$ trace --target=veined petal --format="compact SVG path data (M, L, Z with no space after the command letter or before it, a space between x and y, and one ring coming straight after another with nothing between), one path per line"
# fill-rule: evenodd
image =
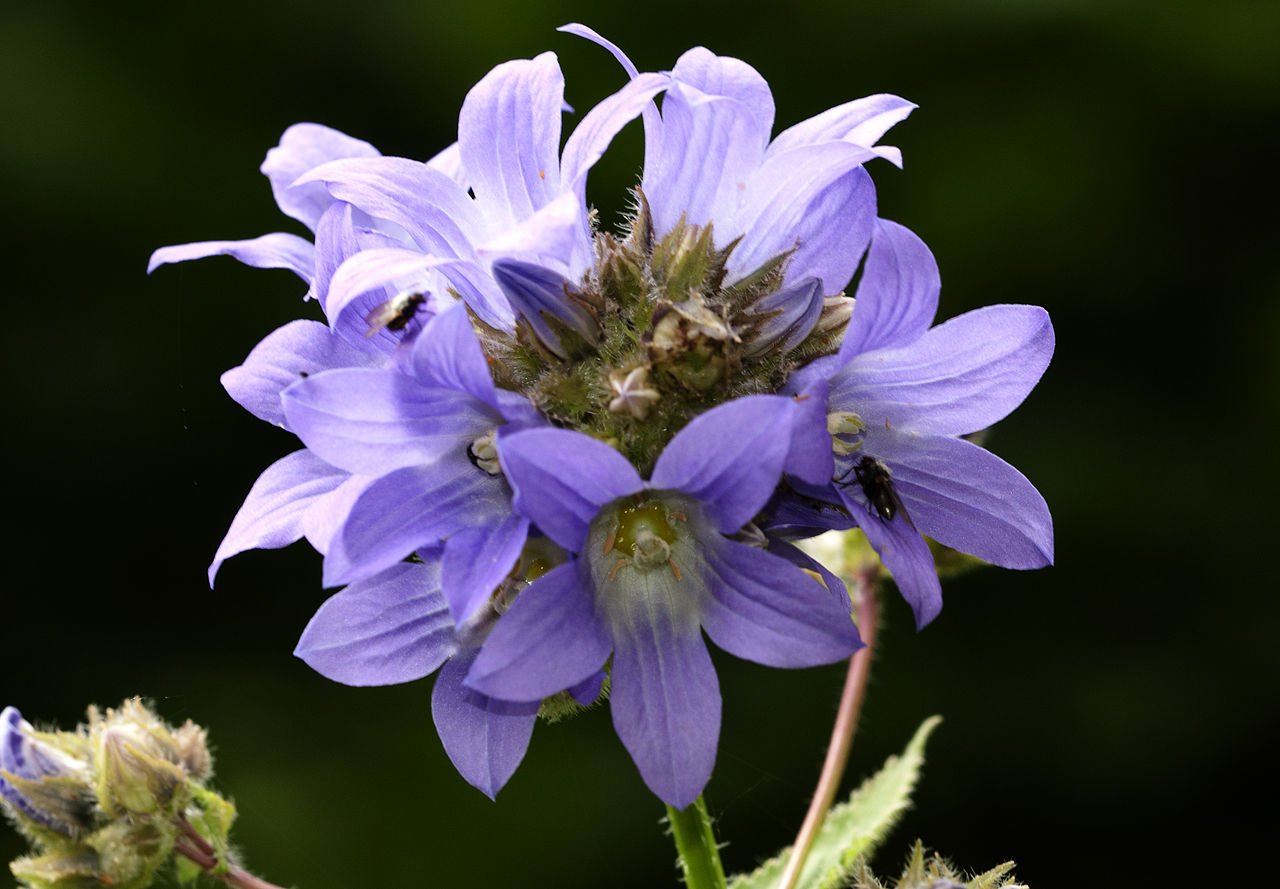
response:
M235 241L210 241L163 247L153 253L148 266L148 275L160 266L219 255L228 255L245 264L257 268L281 268L291 270L310 285L313 278L315 265L314 245L299 236L286 233L271 233L254 239Z
M311 450L329 463L353 473L377 476L401 467L428 463L451 451L461 451L476 438L492 430L496 422L482 405L452 389L430 388L395 370L353 368L327 371L300 381L283 393L282 399L289 426Z
M926 333L936 314L940 289L940 279L937 264L930 250L914 233L897 223L881 219L876 220L870 249L858 287L853 311L839 354L844 361L866 352L910 345Z
M317 229L320 218L333 202L333 196L319 183L295 185L297 179L312 169L330 161L349 158L380 156L380 152L370 144L323 125L312 123L300 123L291 126L282 134L279 145L269 150L260 169L268 178L278 206L287 215L302 222L313 231Z
M715 242L723 247L740 232L727 225L737 214L747 187L747 181L760 164L764 147L759 141L759 121L756 111L743 102L728 96L707 95L695 87L677 80L668 85L662 108L663 132L659 156L646 159L642 187L652 212L656 232L660 235L670 231L682 217L690 224L716 223Z
M461 261L435 257L400 247L372 247L360 249L340 265L330 281L325 301L325 312L334 331L353 344L375 340L386 353L395 348L410 331L420 329L419 316L428 316L439 301L440 280L438 272ZM419 294L422 299L406 329L394 331L376 322L391 298L399 294Z
M842 292L854 274L871 240L877 209L876 193L871 177L863 167L859 166L849 171L815 194L803 213L801 226L797 229L798 245L788 261L786 275L788 282L807 275L819 279L824 283L823 292L828 295Z
M222 385L235 401L259 418L276 425L286 425L280 396L284 389L310 375L334 368L376 365L380 360L380 354L361 352L339 338L324 323L308 320L298 320L289 323L271 333L252 350L243 364L224 373L221 378Z
M717 677L696 620L682 620L648 597L638 596L632 602L631 620L613 622L614 655L611 676L610 707L615 730L635 762L648 788L669 805L681 809L692 803L701 792L713 771L720 727L721 701Z
M901 512L887 522L871 512L854 494L855 485L838 488L844 505L890 572L899 591L913 610L917 629L921 629L935 618L942 609L942 592L932 553L922 535Z
M718 56L701 46L682 54L671 72L672 80L663 102L661 139L646 141L646 159L642 187L649 202L658 234L665 234L683 215L690 224L716 223L716 244L724 246L742 231L729 225L741 206L749 178L760 164L771 133L775 110L768 84L753 67L735 58Z
M474 202L462 187L442 172L423 163L402 158L381 157L333 161L308 172L296 184L322 183L334 197L349 203L376 219L385 219L401 227L423 251L442 257L474 259L474 245L484 240L490 229Z
M460 530L446 541L442 562L442 585L450 610L460 626L467 621L511 572L518 560L528 535L529 521L521 516L511 515L495 523Z
M569 281L556 271L538 265L512 260L500 260L493 265L493 274L515 312L528 323L542 343L562 358L568 358L569 354L548 321L547 316L573 329L587 342L595 342L599 335L599 324L583 304L573 302Z
M464 780L492 799L509 779L523 759L535 724L540 703L515 703L489 698L464 686L463 681L476 654L469 652L454 656L441 670L432 693L432 716L446 753Z
M377 479L373 476L351 475L331 491L318 497L303 514L301 527L308 542L322 555L326 555L333 537L343 526L352 508L367 487Z
M1053 523L1046 502L1027 478L1007 462L966 440L934 435L911 435L879 429L874 436L868 435L866 447L890 467L894 486L920 531L939 542L1006 568L1029 569L1053 564Z
M316 230L316 273L311 293L320 303L334 331L358 349L388 354L394 350L403 331L373 330L368 320L396 293L383 287L375 287L357 295L358 299L345 298L341 302L330 300L329 293L333 277L344 262L362 250L390 248L403 249L410 243L406 235L403 241L381 231L373 231L357 224L357 210L346 202L336 202L321 218ZM441 289L428 277L428 292Z
M785 465L785 472L809 484L825 488L834 476L834 462L831 437L827 429L828 405L828 387L825 380L818 379L812 382L804 391L793 399L790 443Z
M460 305L454 305L433 318L414 345L413 360L414 372L423 383L429 386L454 389L466 393L497 410L499 406L496 392L486 359L467 311Z
M860 257L859 241L865 244L865 234L862 229L850 234L830 232L831 226L869 226L874 216L874 192L864 178L853 172L875 154L869 149L847 142L830 142L798 148L766 158L745 185L745 202L729 227L729 235L743 234L743 239L731 255L728 264L730 281L749 274L771 259L793 250L802 260L787 272L798 277L830 275L852 274ZM825 281L827 293L839 292L846 279ZM828 259L822 251L835 248L846 252Z
M462 160L459 143L455 142L441 151L426 162L428 166L443 173L464 188L469 188L469 184Z
M256 480L218 549L207 573L211 588L222 562L234 555L253 548L272 549L288 546L303 536L302 523L303 515L316 499L334 489L348 477L346 473L326 463L308 450L298 450L273 463Z
M790 447L791 400L780 396L757 395L740 398L718 406L694 419L669 442L657 461L650 484L653 489L682 491L702 501L720 531L731 534L740 529L768 502L781 476Z
M488 263L507 256L534 262L567 274L585 271L590 253L590 234L586 208L581 198L574 192L566 192L545 204L532 214L502 231L479 246L476 252L479 259Z
M558 429L535 429L501 437L498 442L501 465L515 492L514 505L516 511L531 518L541 531L566 550L580 552L587 536L589 525L602 506L616 499L642 490L644 485L632 464L610 446L581 433Z
M631 79L637 77L639 73L637 68L627 55L615 44L602 36L588 26L578 23L571 23L555 28L559 32L566 33L581 37L590 41L605 49L617 60Z
M441 266L441 271L455 290L483 322L496 329L511 332L514 328L514 314L501 290L491 276L477 264L459 262Z
M439 568L429 565L403 564L351 585L331 597L322 605L305 628L294 654L327 678L350 686L375 686L396 684L419 679L435 671L455 650L453 622L439 584Z
M564 148L562 164L562 189L575 191L580 200L585 200L585 184L588 171L603 155L608 146L620 130L647 109L654 109L653 98L668 87L670 76L650 72L639 76L632 67L630 73L633 79L624 87L595 106L582 120L569 137Z
M560 31L584 38L602 47L616 59L630 78L634 79L639 77L639 71L626 54L616 45L585 25L572 23L556 29ZM657 106L651 101L642 111L645 140L645 158L655 158L659 157L662 134L662 121ZM562 163L563 187L571 187L577 177L568 174L570 163Z
M324 585L335 586L354 581L395 565L414 551L437 542L465 528L501 522L511 513L510 494L501 477L493 477L472 465L465 452L445 457L428 466L410 466L392 472L372 482L355 502L341 531L333 536L324 564Z
M786 560L760 549L722 538L707 545L704 550L708 571L706 577L710 595L702 610L701 624L716 645L737 656L770 666L792 668L828 663L847 658L862 645L852 619L849 598L843 589L831 590Z
M606 663L612 644L593 604L589 582L580 563L572 562L559 566L520 592L508 611L499 620L485 642L465 681L468 687L507 700L536 702L592 677Z
M998 305L972 311L931 329L910 346L861 354L832 379L831 401L834 408L853 410L873 427L887 425L904 431L940 435L965 434L983 429L1005 417L1025 399L1046 370L1054 349L1054 333L1047 313L1039 307Z
M559 155L564 82L555 54L548 51L531 60L517 60L498 65L468 93L461 110L458 127L461 156L478 202L499 230L526 219L561 193Z
M888 129L905 118L918 106L899 97L887 94L878 94L855 100L830 109L795 125L780 133L769 147L769 154L779 153L799 146L834 140L841 140L872 148ZM900 155L895 164L901 166Z

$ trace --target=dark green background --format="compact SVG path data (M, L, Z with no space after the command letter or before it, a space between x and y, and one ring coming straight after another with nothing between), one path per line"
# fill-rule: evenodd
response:
M34 719L74 723L85 704L147 694L167 717L209 724L220 754L220 782L242 809L237 835L255 870L301 889L376 886L674 886L673 852L657 826L659 814L601 712L538 730L527 760L495 806L464 784L449 767L429 722L429 684L353 690L325 682L289 654L322 593L318 557L302 547L235 558L209 593L203 570L254 476L293 443L231 403L217 382L270 329L307 311L297 279L219 259L143 276L148 253L159 245L288 229L256 167L288 123L315 119L371 141L387 153L426 158L453 139L462 95L492 64L554 48L568 74L568 100L582 112L623 81L603 51L551 29L581 19L622 44L643 68L665 68L694 43L750 60L774 86L780 127L863 93L895 91L922 106L888 141L905 149L906 171L877 166L881 213L915 228L936 251L944 278L942 316L1001 301L1044 304L1056 321L1058 353L1041 386L989 443L1039 485L1056 515L1058 566L1037 573L985 572L948 584L944 615L919 636L893 597L848 783L869 772L930 713L944 714L915 810L880 860L892 868L916 835L974 868L1015 856L1032 886L1177 885L1204 871L1234 875L1276 835L1273 775L1277 741L1276 431L1280 314L1274 174L1280 83L1277 5L1267 2L804 2L772 7L678 3L234 3L211 4L7 4L0 14L0 173L3 197L6 518L0 696ZM843 668L777 672L716 655L726 702L718 771L707 792L735 870L791 840L821 760ZM593 178L593 196L609 220L640 165L638 136L630 132ZM16 836L0 831L0 857L18 853Z

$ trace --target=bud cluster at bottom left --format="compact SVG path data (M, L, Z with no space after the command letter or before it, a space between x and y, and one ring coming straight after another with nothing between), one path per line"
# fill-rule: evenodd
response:
M115 709L88 708L87 721L72 731L38 731L12 706L0 713L0 805L32 843L33 852L9 865L16 879L36 889L67 889L89 885L106 885L121 889L140 889L150 884L161 867L176 857L177 876L185 882L202 869L180 854L188 844L210 850L215 861L228 862L228 836L235 807L204 786L213 768L204 730L190 721L176 729L164 723L135 697Z

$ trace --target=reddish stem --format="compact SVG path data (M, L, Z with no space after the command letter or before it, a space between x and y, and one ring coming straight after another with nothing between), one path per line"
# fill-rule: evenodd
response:
M187 858L212 875L217 876L234 889L283 889L250 873L231 862L226 871L221 873L214 873L220 863L214 849L185 818L180 817L175 820L177 825L184 835L175 842L175 851Z
M827 753L813 798L797 837L777 889L794 889L799 879L803 866L826 816L833 804L845 769L865 694L878 624L877 567L859 572L854 579L854 591L857 601L858 627L865 646L851 657Z

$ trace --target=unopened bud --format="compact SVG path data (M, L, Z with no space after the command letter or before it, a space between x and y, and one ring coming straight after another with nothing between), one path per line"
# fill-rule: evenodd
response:
M67 733L40 733L24 720L17 708L7 707L0 715L0 798L21 825L53 831L64 836L71 836L85 829L91 816L93 801L87 743L83 737Z
M133 726L119 725L104 729L97 735L95 748L99 785L99 798L106 811L113 813L151 814L168 808L186 777L182 767L166 758L161 750Z
M824 333L841 329L848 323L852 315L855 299L841 294L826 297L823 302L823 308L815 328L815 332Z

